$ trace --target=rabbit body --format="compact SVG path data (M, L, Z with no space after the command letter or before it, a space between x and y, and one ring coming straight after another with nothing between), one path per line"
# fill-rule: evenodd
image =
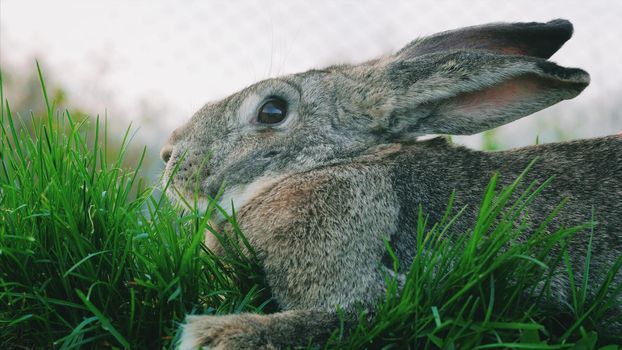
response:
M466 208L452 227L452 235L465 234L473 226L485 188L494 172L499 172L506 184L517 178L534 158L538 158L526 176L526 182L554 179L530 204L528 221L540 224L565 197L568 202L551 223L549 230L583 224L594 219L598 222L594 232L590 284L598 285L606 269L622 254L622 137L616 136L534 146L499 152L482 152L451 144L443 137L417 142L417 137L426 133L473 134L514 120L576 95L590 82L588 74L578 69L564 68L545 60L569 38L573 29L567 21L558 20L547 23L494 24L441 33L412 43L394 55L354 66L342 65L260 82L222 101L204 106L187 125L175 131L161 155L168 162L166 171L180 194L191 196L197 186L204 201L215 196L224 180L226 186L221 205L226 208L233 201L239 226L255 250L268 284L283 312L267 315L188 316L179 348L192 349L205 345L218 349L282 348L306 344L310 338L319 343L340 323L335 308L351 311L359 304L371 308L385 291L385 272L391 270L384 241L388 240L402 267L408 267L416 251L417 212L421 206L432 222L441 221L451 194L455 191L455 208ZM576 234L568 250L574 273L580 276L585 260L589 230ZM552 283L553 305L567 303L570 292L567 274L558 273ZM221 249L215 240L207 238L207 244L216 254ZM611 329L622 331L622 324L611 324Z

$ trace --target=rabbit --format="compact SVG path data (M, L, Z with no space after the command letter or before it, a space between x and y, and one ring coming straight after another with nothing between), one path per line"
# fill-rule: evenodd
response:
M485 188L495 171L512 181L537 157L526 178L542 183L554 175L554 179L530 206L529 222L540 223L566 197L568 202L552 223L556 227L584 224L593 218L597 221L592 246L592 272L607 268L622 254L622 137L617 135L492 152L478 151L450 143L444 136L421 140L423 135L470 135L503 125L578 95L590 82L589 74L580 69L562 67L548 60L571 36L574 29L569 21L560 19L544 23L495 23L453 30L414 40L396 53L355 65L344 64L261 81L220 101L206 104L183 126L173 131L160 154L166 165L163 178L177 191L168 191L169 196L197 197L204 206L224 188L219 204L231 214L234 207L238 224L255 251L280 312L264 315L246 313L220 316L186 316L179 349L277 349L322 342L340 324L336 309L371 308L386 290L382 265L387 253L386 239L403 267L409 265L416 251L417 211L421 205L432 221L439 221L454 190L456 208L467 208L452 226L454 234L467 232L473 224ZM581 272L586 254L589 230L577 234L569 250L572 267ZM567 274L561 273L552 283L552 303L566 303L570 292ZM205 243L215 254L223 254L219 242L208 234ZM622 324L613 323L612 332L622 332ZM222 230L228 223L221 218L216 224ZM603 277L594 272L590 284Z

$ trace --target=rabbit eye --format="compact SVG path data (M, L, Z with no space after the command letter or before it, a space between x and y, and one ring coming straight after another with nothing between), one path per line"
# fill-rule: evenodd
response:
M271 98L265 102L259 109L257 117L257 122L263 124L277 124L281 122L285 119L287 112L287 103L283 99L277 98Z

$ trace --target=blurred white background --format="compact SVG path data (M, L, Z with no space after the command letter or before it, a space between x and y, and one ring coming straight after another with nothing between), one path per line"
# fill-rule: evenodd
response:
M458 139L474 147L503 148L533 144L537 135L542 142L612 134L622 129L622 1L538 0L503 2L495 0L449 1L428 0L412 1L266 1L178 1L158 0L140 1L0 0L0 67L4 74L8 101L19 101L34 88L23 83L35 74L35 57L42 63L48 84L62 87L69 105L94 114L105 114L123 129L131 119L140 129L138 142L149 144L149 156L155 158L168 133L183 122L205 102L226 96L258 80L335 63L358 62L395 51L416 37L458 27L498 21L546 21L556 18L570 19L575 27L575 36L551 59L563 65L581 67L592 75L592 83L582 95L488 134Z

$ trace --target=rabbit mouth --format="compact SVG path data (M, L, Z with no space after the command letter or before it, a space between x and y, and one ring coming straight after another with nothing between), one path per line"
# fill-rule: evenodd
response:
M201 213L205 212L210 205L215 201L204 195L199 191L191 191L184 188L178 188L173 186L172 182L168 189L167 187L166 193L167 197L174 203L181 206L183 209L188 210L194 212Z

